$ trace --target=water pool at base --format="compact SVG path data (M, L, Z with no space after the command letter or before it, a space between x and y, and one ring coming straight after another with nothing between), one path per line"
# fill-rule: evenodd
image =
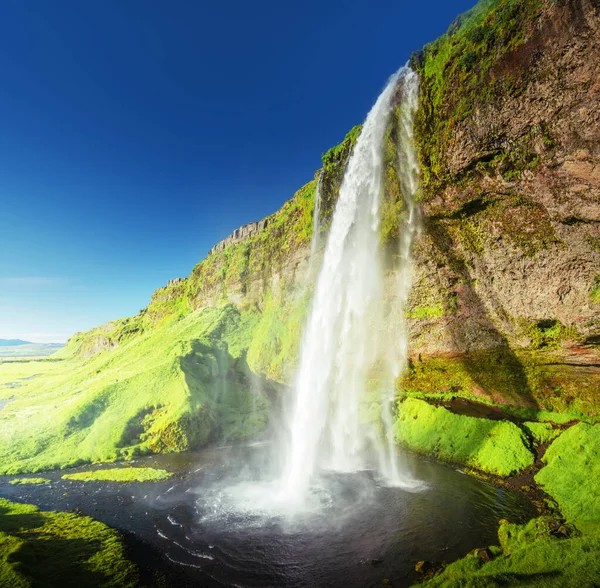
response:
M163 570L175 586L222 586L359 587L382 586L385 578L396 587L410 585L418 576L414 570L417 561L455 561L472 549L497 543L496 531L500 518L521 523L536 515L535 507L520 494L504 491L447 466L406 455L399 455L402 470L411 478L421 482L420 488L411 490L383 485L371 471L348 473L323 472L314 480L308 504L291 516L266 483L261 482L270 454L268 446L257 445L210 449L195 453L164 455L136 460L134 464L163 467L177 473L167 482L126 484L61 480L62 471L43 474L54 481L49 486L8 486L8 478L0 478L0 495L16 501L33 503L45 510L80 510L147 543L148 549L133 549L136 563Z

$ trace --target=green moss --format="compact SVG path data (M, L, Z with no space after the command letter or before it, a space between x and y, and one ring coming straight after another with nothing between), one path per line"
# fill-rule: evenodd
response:
M406 318L423 320L435 318L438 318L444 315L445 313L443 304L441 302L432 305L424 306L418 306L406 311L405 315Z
M485 588L493 586L529 586L543 588L555 588L587 586L594 586L600 576L600 561L597 556L600 551L600 536L596 535L579 537L559 538L553 534L555 527L552 520L542 517L533 520L524 525L502 524L499 529L499 539L503 549L489 548L493 559L487 562L475 552L462 559L447 566L442 573L422 585L430 587L454 587Z
M529 339L532 349L556 349L561 347L564 341L576 339L578 334L576 328L573 326L566 327L559 321L555 319L538 321L520 319L521 334Z
M362 125L356 125L349 131L343 141L330 149L322 155L322 160L325 171L331 171L331 169L342 161L345 160L356 142L362 129Z
M532 35L543 4L542 0L482 0L471 10L455 21L446 34L426 46L421 53L412 60L421 75L421 103L416 122L417 148L423 172L423 194L426 199L434 196L441 187L458 178L451 178L446 165L446 151L453 147L455 127L482 106L525 91L527 80L523 75L492 76L490 72L503 56L516 50ZM487 137L488 145L482 146L481 162L484 166L495 157L511 158L511 152L519 149L530 152L531 139L504 152L500 141ZM519 153L512 166L506 166L504 173L508 175L536 165L535 154L525 157ZM476 168L479 162L474 162L474 166L467 173L481 173ZM547 127L542 134L549 136Z
M170 478L172 474L164 470L152 468L138 467L132 467L128 468L120 468L102 469L63 475L62 478L68 480L89 481L137 482L162 481Z
M91 518L65 513L43 512L33 506L13 503L0 498L0 585L13 587L60 586L78 588L82 586L127 587L137 585L138 575L134 566L126 559L123 543L118 532Z
M561 430L553 428L549 423L539 422L524 422L522 426L526 428L528 432L532 435L533 439L539 443L547 443L551 441L561 434Z
M595 277L594 282L590 290L590 297L593 303L600 303L600 275L599 275Z
M410 362L409 368L397 382L397 389L404 395L442 399L463 397L493 404L506 406L505 410L522 420L549 420L555 422L567 422L574 419L594 419L600 408L600 375L592 371L584 372L577 366L571 365L565 351L544 347L538 350L513 350L506 346L500 346L495 349L465 354L422 356Z
M399 407L399 417L395 425L395 437L398 442L417 452L434 455L441 460L463 464L496 475L505 476L518 472L533 464L534 458L528 447L528 442L522 431L515 424L505 421L494 421L454 414L442 407L435 407L423 401L412 398L401 403Z
M545 467L538 472L535 479L558 503L564 515L582 531L587 532L600 529L600 485L595 481L600 480L600 425L591 425L584 423L579 423L566 431L551 444L544 456Z
M14 485L42 485L51 483L50 479L39 477L30 477L28 478L16 478L9 481L9 484Z

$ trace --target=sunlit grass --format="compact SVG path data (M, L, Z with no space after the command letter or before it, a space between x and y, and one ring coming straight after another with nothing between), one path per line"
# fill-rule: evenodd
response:
M63 475L62 478L67 480L86 481L99 481L132 482L163 481L170 478L172 474L164 470L160 469L137 467L129 468L115 468L98 470L68 474Z

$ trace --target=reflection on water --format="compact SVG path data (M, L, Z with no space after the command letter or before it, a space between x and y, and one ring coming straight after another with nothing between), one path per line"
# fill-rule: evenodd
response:
M202 585L227 586L381 586L383 578L390 578L395 586L409 586L415 578L414 566L417 561L453 561L475 547L496 543L497 520L504 518L520 523L535 515L534 507L522 497L499 489L441 465L402 455L402 470L423 484L412 491L382 485L370 471L347 474L322 472L313 483L308 500L300 509L292 508L275 483L263 482L268 463L268 448L261 445L210 449L199 453L156 456L138 461L176 471L180 480L130 485L60 481L60 472L48 475L56 481L47 488L24 487L14 488L0 481L0 495L35 503L43 508L68 509L74 508L148 541L181 571L182 577Z

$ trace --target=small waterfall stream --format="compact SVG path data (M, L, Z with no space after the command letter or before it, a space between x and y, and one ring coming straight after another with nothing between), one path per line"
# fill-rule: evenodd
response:
M393 381L406 363L406 336L403 313L410 286L410 249L418 224L418 209L414 199L417 187L418 173L412 138L412 124L418 97L418 76L408 68L403 68L391 78L367 117L346 168L327 241L310 313L303 336L298 374L295 383L295 401L288 417L290 441L283 480L288 495L302 497L308 488L312 474L320 467L340 471L355 471L365 467L365 452L374 446L379 454L380 473L395 483L403 484L403 480L396 470L391 433L392 417ZM398 84L402 84L401 120L398 171L408 215L401 238L399 267L393 314L401 324L395 325L393 341L382 338L389 315L384 306L384 275L380 257L379 212L383 188L383 143L393 108L392 100ZM386 392L375 397L367 389L367 381L371 372L383 359L390 375ZM381 430L367 415L374 405L380 407L385 442L381 444ZM404 480L409 487L412 480Z
M320 237L320 218L321 196L322 188L323 172L320 172L315 191L315 203L313 213L313 230L311 242L311 265L313 262L314 257L319 245Z

